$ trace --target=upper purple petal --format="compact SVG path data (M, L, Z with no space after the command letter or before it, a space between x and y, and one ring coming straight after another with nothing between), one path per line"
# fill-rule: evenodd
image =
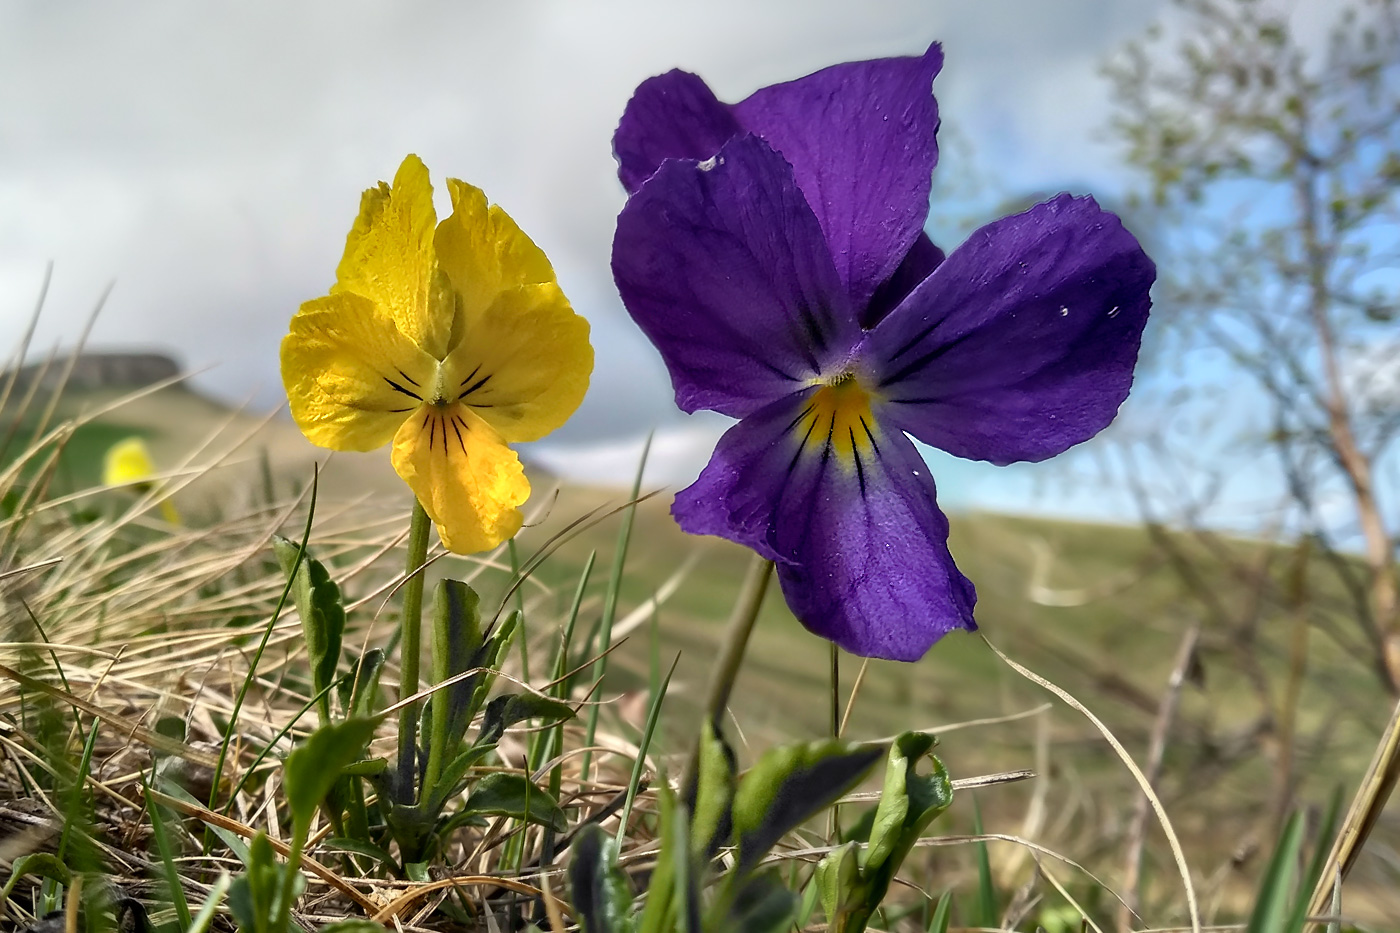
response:
M702 161L716 154L725 143L743 131L729 106L718 101L702 79L688 72L674 70L649 79L639 85L625 109L613 140L614 152L619 164L619 178L630 195L657 170L666 158L681 158Z
M882 415L921 440L959 456L1001 463L1043 460L1093 436L1109 424L1129 392L1156 269L1116 216L1101 209L1093 199L1062 195L1015 216L1004 218L978 230L877 326L868 338L866 362L881 374Z
M861 314L861 325L867 329L874 328L886 315L896 307L945 260L945 254L925 233L921 233L892 275L878 287Z
M684 410L711 409L740 418L846 359L861 335L812 212L792 179L792 168L762 140L744 135L725 145L714 159L705 163L669 160L630 198L619 216L613 247L612 267L619 291L630 314L661 353L671 375L678 406Z
M815 425L801 417L815 390L808 390L767 405L727 431L697 482L677 495L672 511L683 529L690 533L718 535L748 546L778 563L778 575L788 604L806 628L859 656L916 661L936 640L955 628L973 629L974 586L956 568L947 547L948 522L937 506L932 478L910 442L898 431L884 431L873 422L852 461L846 461L834 448L826 424Z
M932 171L937 161L936 131L940 120L931 85L944 60L937 42L921 57L901 57L835 65L794 81L763 88L733 108L742 126L764 138L794 166L796 180L815 212L855 307L863 307L881 283L890 277L922 231L928 213Z

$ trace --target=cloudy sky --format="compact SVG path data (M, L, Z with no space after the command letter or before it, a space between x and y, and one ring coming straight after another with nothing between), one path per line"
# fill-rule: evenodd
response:
M1007 193L1063 188L1112 196L1127 183L1106 132L1108 87L1096 73L1101 61L1164 11L1162 0L905 0L671 3L660 0L416 3L354 1L198 3L173 2L19 2L0 5L0 348L14 345L29 316L48 261L55 261L54 281L38 332L37 348L71 342L107 282L116 286L93 332L93 345L168 350L201 374L195 384L220 398L271 408L281 401L276 347L297 304L327 290L362 188L391 175L406 152L419 152L438 179L449 173L483 187L549 253L574 304L593 324L599 363L589 400L553 445L553 460L591 478L606 479L618 470L617 447L560 453L561 445L624 441L655 425L662 429L657 479L675 481L697 470L721 423L676 414L659 360L623 313L606 266L613 223L623 199L610 153L610 133L637 82L677 66L700 73L726 100L842 60L918 53L935 38L945 45L946 64L935 84L946 126L964 143L977 172ZM972 500L1008 493L992 467L944 467L943 495Z

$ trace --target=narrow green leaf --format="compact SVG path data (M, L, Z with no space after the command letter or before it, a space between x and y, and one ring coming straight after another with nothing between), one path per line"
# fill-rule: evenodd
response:
M280 536L274 536L272 542L275 555L285 574L292 575L292 596L300 617L307 648L315 693L319 694L335 681L345 626L345 613L339 588L321 562L306 554L301 554L299 544ZM329 721L329 697L323 699L320 710L323 724Z
M360 759L378 724L376 719L350 719L321 727L296 747L285 759L283 774L283 783L294 823L307 827L321 802L340 776L344 768Z

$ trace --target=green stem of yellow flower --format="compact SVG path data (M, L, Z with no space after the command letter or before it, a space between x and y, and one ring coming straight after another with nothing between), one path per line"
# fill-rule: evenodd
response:
M720 654L712 670L704 707L706 719L714 725L717 733L764 597L774 569L774 562L755 555L742 586L720 647ZM698 773L699 757L699 744L689 760L680 785L683 801L693 801Z
M407 546L406 581L403 587L403 611L401 621L400 702L418 692L421 646L421 624L424 576L423 567L426 559L431 521L421 504L415 500ZM399 711L399 767L401 803L413 803L413 785L417 774L416 757L416 732L419 715L419 704L410 702Z

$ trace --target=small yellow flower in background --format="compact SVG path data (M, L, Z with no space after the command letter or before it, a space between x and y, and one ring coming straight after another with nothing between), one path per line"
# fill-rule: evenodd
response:
M517 456L506 444L538 439L563 424L583 400L593 365L588 322L574 312L558 286L549 260L501 208L488 205L483 191L456 179L447 179L453 212L438 225L427 169L415 155L406 157L392 182L366 190L329 295L303 303L281 345L281 369L293 419L312 443L335 450L368 451L392 442L392 463L438 528L443 544L456 553L490 550L517 532L529 487Z
M138 436L132 436L113 444L104 455L102 482L104 486L133 486L142 491L149 489L156 473L154 462L144 441ZM159 502L163 518L171 524L180 524L181 520L178 512L169 499L165 498Z

